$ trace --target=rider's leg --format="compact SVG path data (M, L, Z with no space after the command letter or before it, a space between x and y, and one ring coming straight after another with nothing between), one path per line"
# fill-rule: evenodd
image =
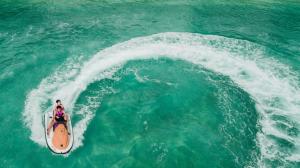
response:
M67 113L65 113L64 118L65 122L64 123L65 128L68 130L68 134L70 135L70 133L67 126L67 123L69 119L69 117Z

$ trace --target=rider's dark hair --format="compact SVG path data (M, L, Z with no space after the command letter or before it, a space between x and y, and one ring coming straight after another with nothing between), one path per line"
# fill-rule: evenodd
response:
M55 107L58 109L62 109L62 107L60 106Z
M57 98L56 103L60 102L62 101L58 99Z

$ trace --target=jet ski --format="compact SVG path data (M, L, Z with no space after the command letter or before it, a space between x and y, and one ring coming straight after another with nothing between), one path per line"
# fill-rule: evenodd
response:
M68 114L68 121L63 123L61 122L59 122L52 127L49 132L49 134L47 134L47 130L48 126L51 121L53 116L52 112L49 112L44 114L44 129L46 142L48 147L53 153L58 154L64 154L68 153L71 149L73 145L73 140L74 140L72 127L70 114L69 116Z

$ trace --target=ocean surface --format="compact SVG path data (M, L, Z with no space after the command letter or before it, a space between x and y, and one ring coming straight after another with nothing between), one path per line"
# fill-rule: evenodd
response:
M1 0L0 5L0 92L0 168L65 167L165 168L212 168L275 167L292 168L300 167L300 0L254 0L250 1L234 0L172 1L51 0ZM73 121L74 145L70 153L66 155L54 155L46 146L42 121L43 114L49 111L56 99L61 99Z

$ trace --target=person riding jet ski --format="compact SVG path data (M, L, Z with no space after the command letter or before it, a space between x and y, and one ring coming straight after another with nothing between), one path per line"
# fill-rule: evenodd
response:
M58 100L57 99L56 104L53 111L53 116L51 121L48 126L47 131L47 135L49 135L50 131L50 130L53 126L53 131L54 131L57 125L61 123L62 125L63 123L67 130L67 123L68 115L64 112L64 108L60 100Z

